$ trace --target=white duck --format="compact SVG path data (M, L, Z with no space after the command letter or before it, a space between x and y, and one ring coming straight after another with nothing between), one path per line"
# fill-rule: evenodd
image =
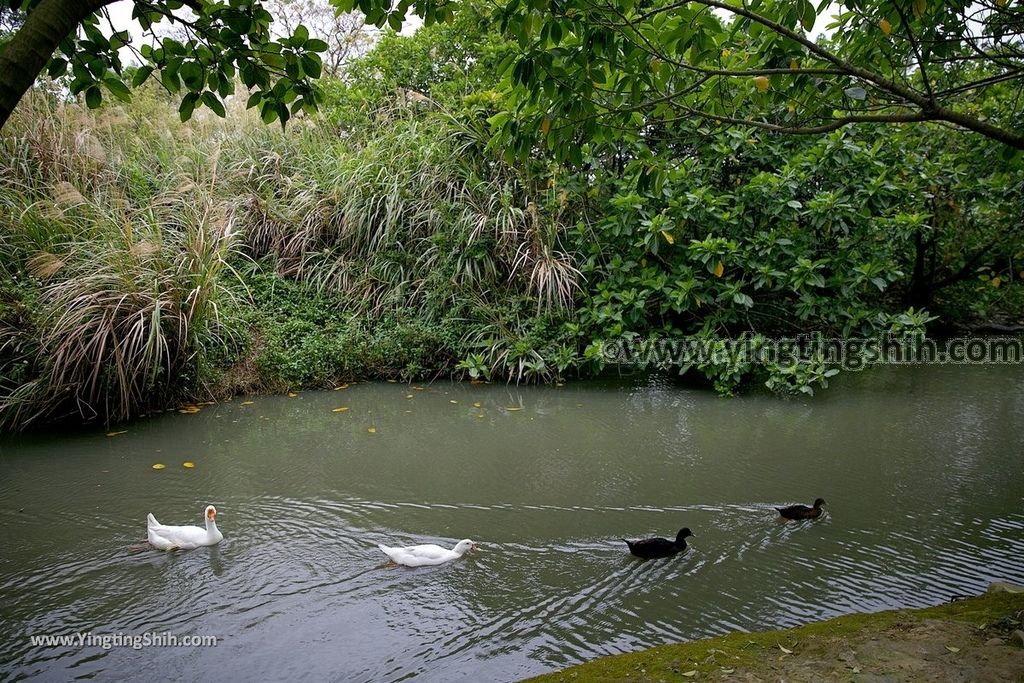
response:
M475 543L467 538L459 542L450 550L435 544L427 544L405 547L390 547L378 544L378 548L396 564L411 567L438 565L461 557L466 553L473 550L477 547Z
M216 508L212 505L208 505L205 510L206 529L196 526L169 526L160 524L151 512L147 517L148 542L157 549L169 551L174 550L186 550L198 547L215 545L223 539L222 533L218 530L215 520L217 513Z

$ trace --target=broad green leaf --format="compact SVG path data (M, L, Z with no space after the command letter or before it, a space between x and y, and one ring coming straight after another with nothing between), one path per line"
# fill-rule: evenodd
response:
M99 87L93 85L86 90L85 97L87 106L91 109L96 109L102 104L102 95Z

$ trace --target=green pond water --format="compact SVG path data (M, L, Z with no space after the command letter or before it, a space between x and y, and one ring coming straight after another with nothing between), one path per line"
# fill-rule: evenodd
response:
M508 681L604 655L734 630L787 626L848 612L933 604L980 591L992 580L1024 582L1024 367L903 367L848 375L814 398L751 396L730 399L652 379L573 383L560 388L457 384L358 384L344 390L234 400L191 414L167 413L120 427L127 432L110 438L102 430L4 437L0 448L0 680L115 680ZM222 545L179 553L139 550L148 511L169 524L200 524L207 503L218 506ZM30 636L88 633L217 635L218 646L149 648L33 645ZM468 536L480 545L478 552L441 567L388 569L376 544L452 543ZM631 559L619 537L672 536L683 525L694 531L687 554L645 563ZM778 524L772 506L817 498L827 498L827 515L817 522Z

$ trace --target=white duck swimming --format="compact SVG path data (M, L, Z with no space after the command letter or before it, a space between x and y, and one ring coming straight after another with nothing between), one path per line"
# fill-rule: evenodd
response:
M434 544L427 544L405 547L390 547L378 544L378 548L390 558L392 562L401 565L411 567L438 565L461 557L466 553L477 548L476 544L467 538L457 543L451 550Z
M161 525L150 512L147 517L148 543L160 550L185 550L203 546L210 546L215 545L223 539L222 533L218 530L215 520L217 513L215 506L208 505L205 510L206 529L196 526L173 526Z

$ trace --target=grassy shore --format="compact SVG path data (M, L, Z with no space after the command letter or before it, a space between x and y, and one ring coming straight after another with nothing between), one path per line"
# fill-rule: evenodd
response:
M536 681L676 681L701 680L734 681L1024 681L1024 648L1012 643L1012 631L1021 629L1024 618L1024 593L999 592L928 608L848 615L795 628L755 633L733 633L705 640L661 646L634 653L607 657L532 679Z

